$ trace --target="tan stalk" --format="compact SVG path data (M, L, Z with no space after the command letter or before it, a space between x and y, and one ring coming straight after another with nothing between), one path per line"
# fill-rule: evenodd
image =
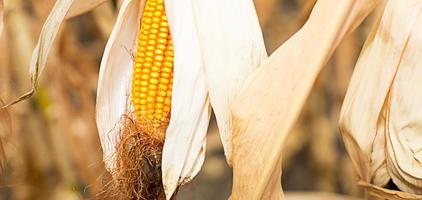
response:
M248 84L238 97L232 108L234 120L233 153L233 159L234 181L231 199L283 199L280 185L281 167L281 154L284 140L292 125L296 119L318 73L326 63L334 50L346 34L354 30L373 9L378 2L373 0L352 0L346 1L322 0L317 2L309 19L302 29L295 34L274 53L255 73L250 76ZM252 143L255 148L251 148Z

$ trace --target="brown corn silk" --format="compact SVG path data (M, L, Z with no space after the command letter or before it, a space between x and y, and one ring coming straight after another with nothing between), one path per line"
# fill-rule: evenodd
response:
M116 167L112 170L112 174L114 181L108 189L109 196L126 199L165 199L164 190L162 183L161 161L163 145L166 131L170 118L170 113L173 67L173 47L169 31L163 0L147 0L143 12L138 38L138 44L134 62L134 67L132 77L131 98L130 98L133 109L133 113L124 116L122 120L120 135L120 139L116 147Z
M306 24L294 35L270 56L249 78L248 82L241 92L232 106L234 130L233 135L233 165L234 179L231 199L284 199L280 183L281 171L281 153L284 141L299 113L305 101L318 74L330 57L334 50L347 33L353 31L372 10L378 2L373 0L349 0L345 1L327 0L320 0L316 4Z
M367 40L358 61L345 98L340 117L340 129L348 151L359 176L359 184L365 188L370 199L422 199L422 169L422 111L421 107L422 97L421 87L422 79L422 2L415 0L404 1L396 0L390 0L386 5L384 12L380 20L376 23L370 36ZM401 191L384 189L391 180Z

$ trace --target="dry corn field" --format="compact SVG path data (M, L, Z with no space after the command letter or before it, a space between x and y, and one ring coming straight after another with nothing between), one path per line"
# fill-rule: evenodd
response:
M351 200L358 199L381 200L422 200L422 54L422 1L418 0L0 0L0 200L73 200L88 199L149 200L285 200Z

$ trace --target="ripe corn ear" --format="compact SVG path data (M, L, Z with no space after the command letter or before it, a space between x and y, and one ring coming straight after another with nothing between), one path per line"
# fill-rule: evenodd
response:
M139 124L149 130L148 135L164 139L165 131L168 126L170 117L172 89L173 81L173 55L174 57L173 47L166 15L165 13L163 0L148 0L146 3L141 23L141 28L139 32L137 53L136 51L134 68L132 80L132 94L131 99L136 117Z

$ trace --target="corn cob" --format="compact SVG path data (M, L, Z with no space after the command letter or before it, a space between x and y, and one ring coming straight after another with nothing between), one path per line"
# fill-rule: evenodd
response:
M163 0L147 0L141 22L141 27L138 40L138 46L135 58L134 70L132 80L132 93L131 100L134 108L134 112L138 123L149 131L146 133L155 137L164 138L164 132L168 125L170 117L173 76L173 46L169 30L167 19L165 12Z

